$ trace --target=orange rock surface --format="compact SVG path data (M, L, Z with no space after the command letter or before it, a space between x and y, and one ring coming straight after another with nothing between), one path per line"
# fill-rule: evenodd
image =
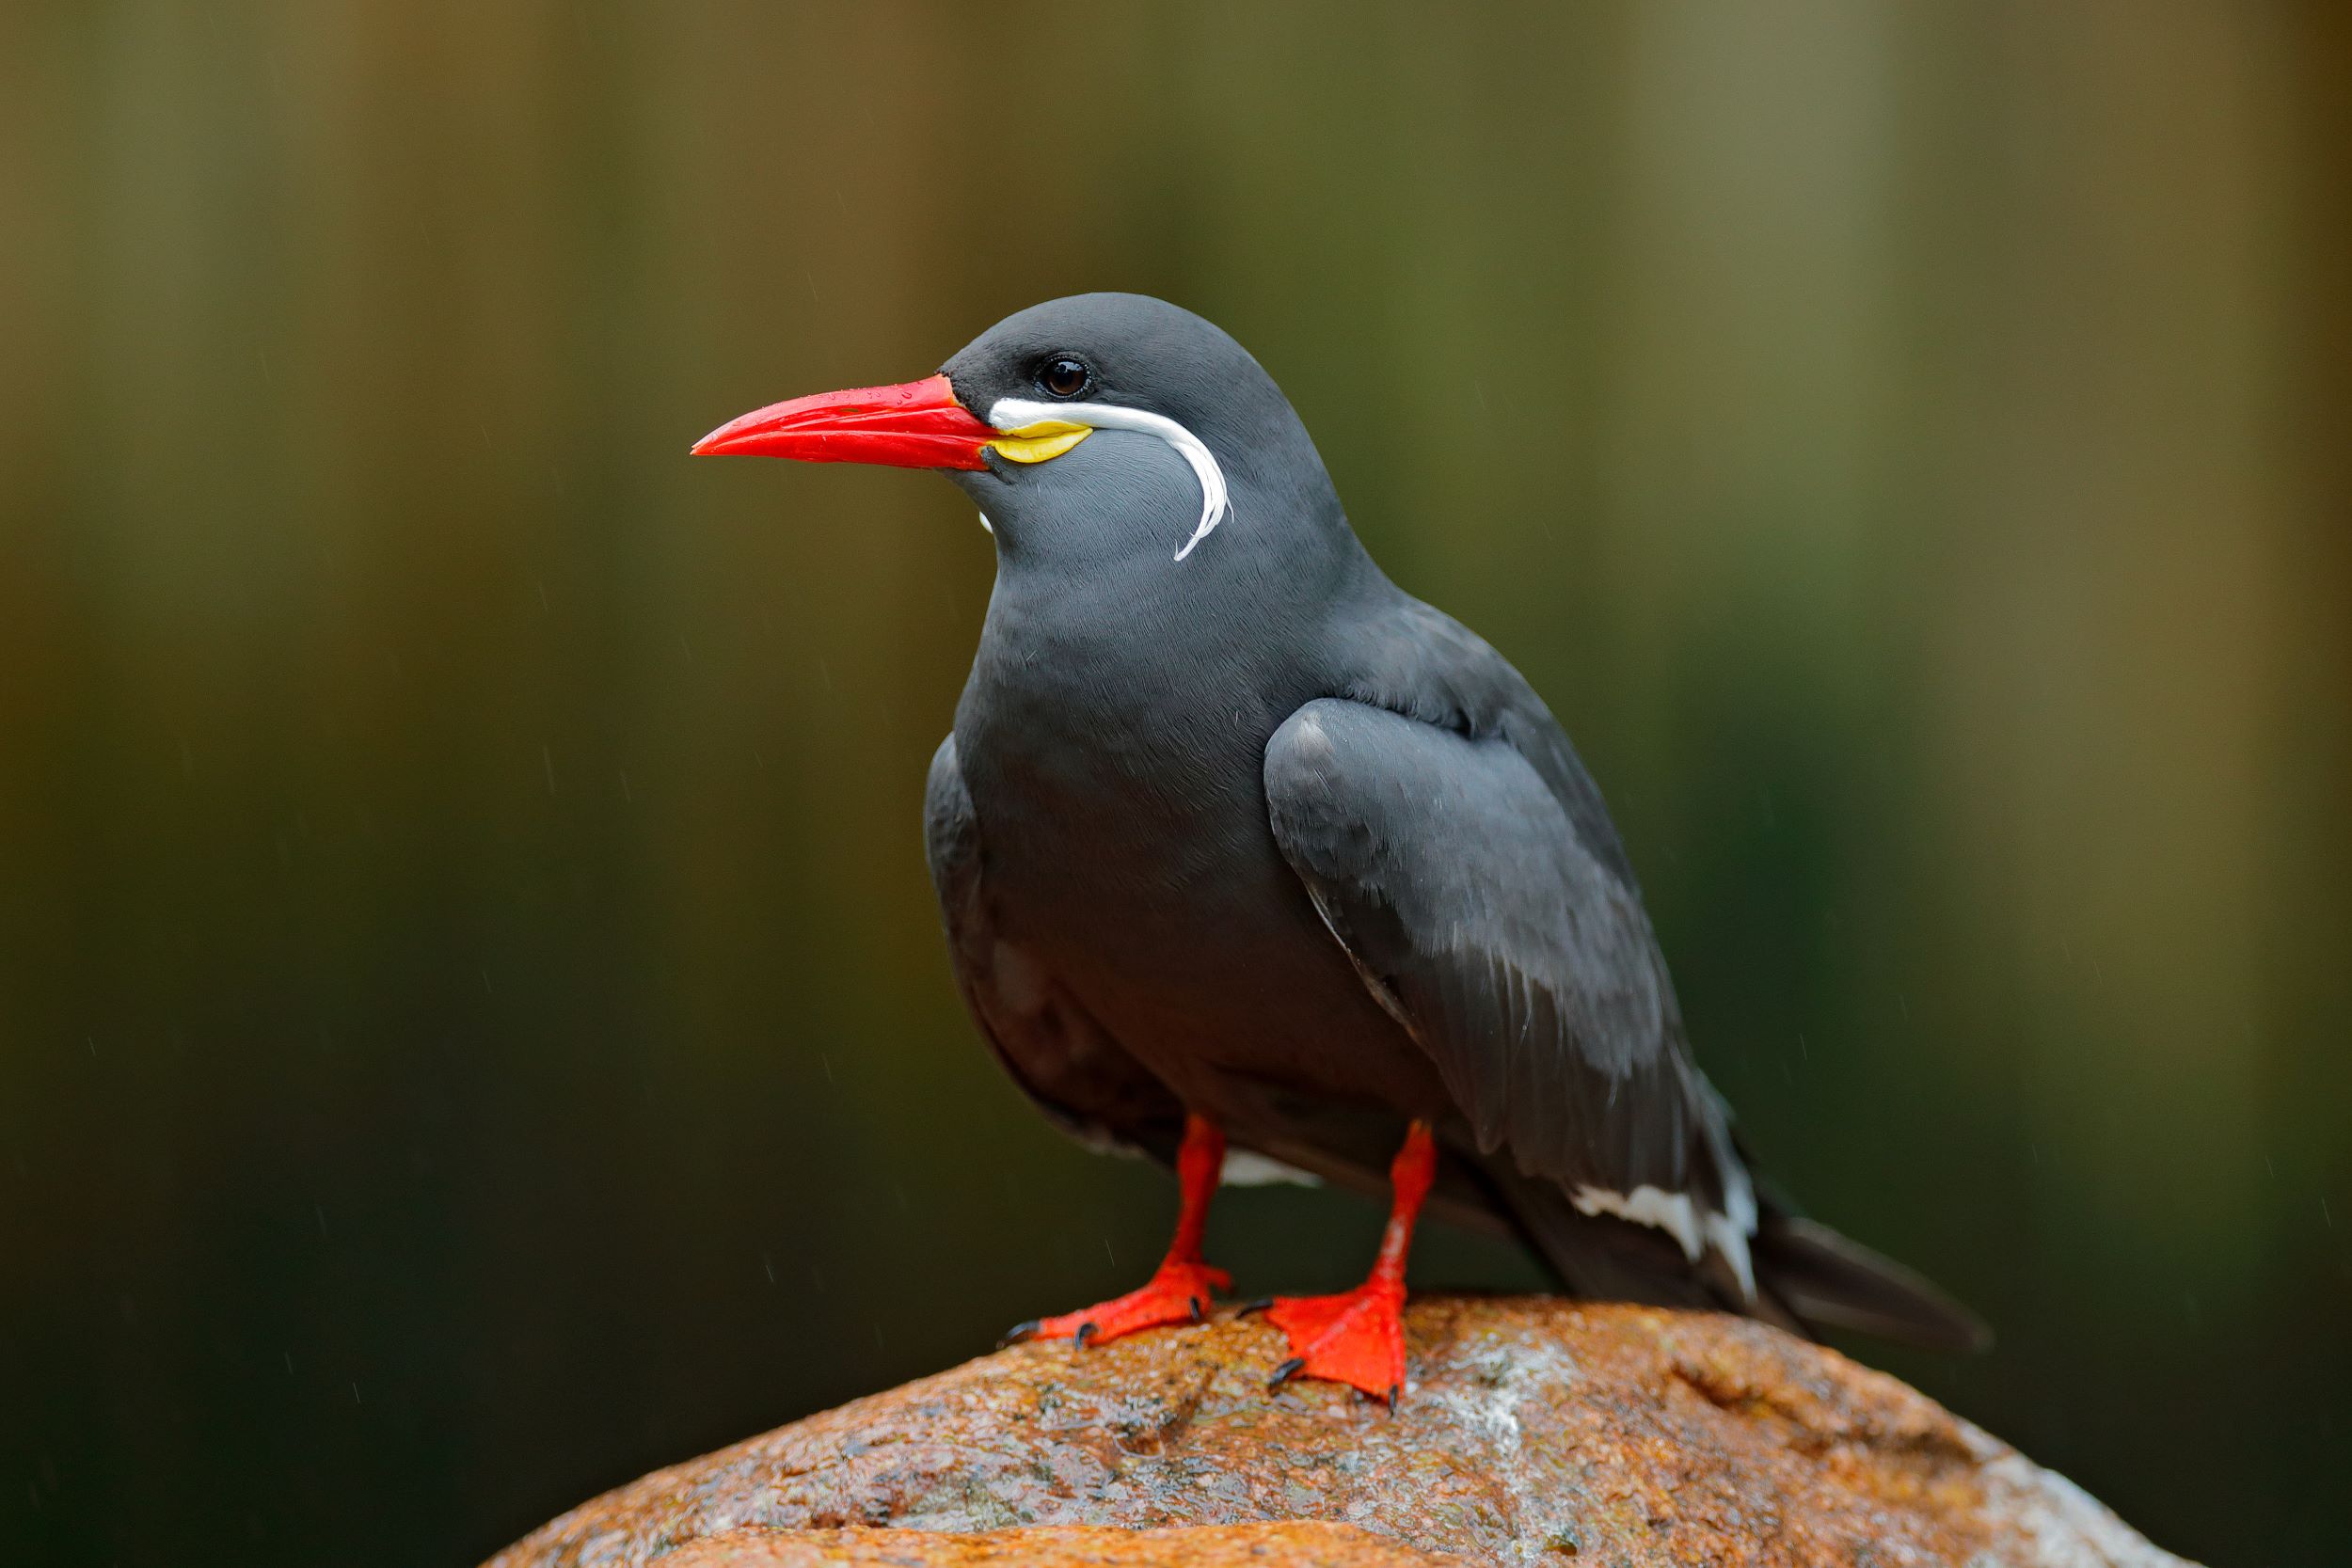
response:
M661 1560L662 1568L818 1568L822 1565L852 1565L856 1568L1027 1568L1031 1565L1095 1565L1099 1568L1432 1568L1455 1561L1354 1526L1309 1521L1134 1529L1112 1527L1040 1526L983 1532L950 1532L881 1528L818 1530L738 1529L696 1541Z
M643 1478L566 1513L491 1560L490 1568L827 1564L1285 1564L1531 1563L1952 1566L1960 1568L2163 1568L2175 1564L2086 1495L1895 1380L1749 1320L1541 1298L1430 1297L1408 1309L1413 1382L1396 1413L1327 1384L1264 1387L1283 1341L1263 1323L1227 1316L1080 1352L1067 1341L1018 1346Z

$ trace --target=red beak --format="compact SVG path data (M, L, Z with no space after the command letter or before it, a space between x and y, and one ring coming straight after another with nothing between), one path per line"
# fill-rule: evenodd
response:
M975 417L956 398L945 373L915 382L824 393L778 403L737 418L702 438L691 449L695 455L740 454L775 456L813 462L845 462L921 468L985 469L984 446L1003 435Z

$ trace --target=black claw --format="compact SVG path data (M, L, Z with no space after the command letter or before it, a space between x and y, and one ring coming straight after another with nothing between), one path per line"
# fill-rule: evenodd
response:
M1270 1308L1276 1298L1272 1295L1264 1295L1242 1304L1236 1309L1236 1317L1246 1317Z
M1189 1307L1192 1323L1199 1324L1205 1320L1204 1305L1200 1297L1194 1295L1189 1298Z
M1388 1407L1389 1414L1392 1416L1396 1413L1398 1403L1401 1394L1401 1385L1391 1385L1388 1391L1386 1402Z
M1076 1347L1083 1350L1089 1347L1090 1340L1101 1332L1097 1323L1089 1320L1080 1324L1074 1336Z
M1306 1365L1305 1357L1293 1357L1279 1364L1270 1375L1267 1386L1271 1389L1278 1389L1299 1372Z
M1026 1341L1041 1328L1042 1319L1025 1321L1011 1327L998 1342L999 1349Z

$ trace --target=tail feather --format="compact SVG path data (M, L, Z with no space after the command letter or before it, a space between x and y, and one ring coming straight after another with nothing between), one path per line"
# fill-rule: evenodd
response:
M1933 1351L1978 1352L1990 1347L1993 1332L1979 1317L1917 1273L1816 1222L1767 1208L1752 1248L1760 1286L1814 1331L1838 1328Z
M1744 1312L1792 1333L1808 1334L1810 1329L1766 1291L1747 1297L1734 1271L1711 1249L1696 1266L1664 1231L1603 1213L1586 1213L1576 1207L1557 1183L1519 1173L1506 1157L1488 1157L1482 1173L1500 1208L1568 1293L1581 1298L1685 1308Z
M1992 1333L1980 1319L1923 1276L1818 1223L1793 1214L1773 1198L1759 1192L1757 1227L1749 1247L1756 1290L1750 1296L1736 1274L1711 1248L1695 1265L1664 1231L1577 1209L1556 1183L1524 1176L1505 1157L1487 1157L1480 1170L1499 1207L1572 1294L1597 1299L1737 1311L1811 1337L1840 1329L1924 1349L1969 1353L1989 1347Z

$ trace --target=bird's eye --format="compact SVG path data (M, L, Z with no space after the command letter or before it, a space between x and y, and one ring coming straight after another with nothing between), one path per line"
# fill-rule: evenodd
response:
M1057 356L1046 360L1038 372L1037 380L1041 388L1054 397L1064 399L1075 398L1088 389L1092 380L1091 372L1083 361L1069 356Z

